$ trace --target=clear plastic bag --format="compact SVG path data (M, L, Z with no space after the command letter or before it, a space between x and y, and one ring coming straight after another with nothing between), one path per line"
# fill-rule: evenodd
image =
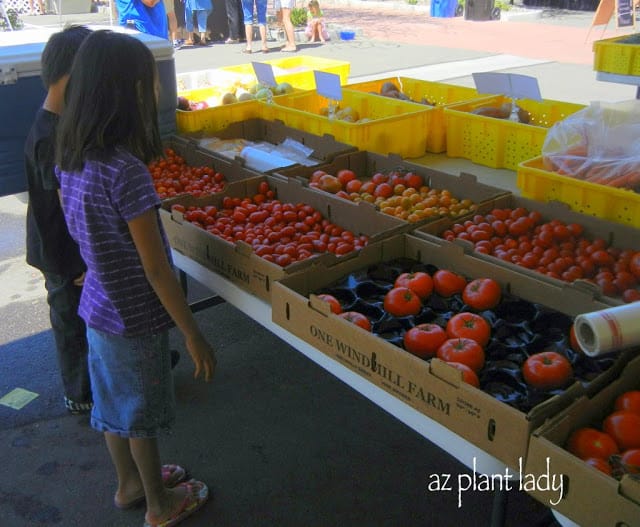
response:
M542 150L544 168L564 175L595 183L640 191L640 100L632 100L615 103L596 102L556 123L549 129Z

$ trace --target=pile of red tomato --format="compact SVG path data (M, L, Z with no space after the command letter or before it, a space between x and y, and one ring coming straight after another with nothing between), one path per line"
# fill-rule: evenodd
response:
M208 194L218 193L224 190L226 182L224 175L213 168L208 166L197 167L188 165L183 157L179 156L172 148L165 148L165 157L156 161L151 162L148 166L156 191L161 199L166 199L182 194L190 194L197 197Z
M462 371L465 381L526 412L551 395L559 393L574 381L588 382L613 364L614 357L590 358L570 346L576 342L572 337L573 320L569 316L515 297L504 291L496 281L490 278L478 278L470 280L450 270L436 268L410 260L400 259L354 273L339 282L317 292L318 296L329 303L333 313L426 360L437 357Z
M252 197L239 198L226 196L222 199L221 207L210 205L202 207L186 207L180 204L172 204L172 209L183 214L186 221L232 243L242 241L251 245L255 254L282 267L328 252L340 256L360 249L368 244L368 236L356 234L329 221L318 211L309 205L302 203L283 203L277 200L267 181L261 181L258 186L258 192Z
M640 300L638 285L640 278L640 251L612 247L605 239L589 239L583 236L583 227L576 223L566 224L560 220L543 221L541 213L522 208L496 209L485 215L477 215L462 223L456 223L440 235L446 240L462 239L470 241L477 251L567 282L583 279L597 284L605 295L622 298L626 303Z
M640 474L640 390L631 390L622 393L616 398L612 412L608 414L601 423L592 427L584 427L577 429L569 436L566 446L567 450L597 469L609 475L620 477L625 473L634 474Z

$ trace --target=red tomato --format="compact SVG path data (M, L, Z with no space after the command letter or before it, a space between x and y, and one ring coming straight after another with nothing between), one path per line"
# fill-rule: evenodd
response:
M406 186L411 188L418 189L424 185L424 181L422 176L413 172L407 172L403 178Z
M447 324L446 331L449 338L468 338L474 340L482 347L486 346L490 339L491 333L491 328L488 322L481 316L477 314L469 312L461 312L450 318Z
M640 390L632 390L623 393L619 395L616 399L614 403L614 410L626 410L640 415Z
M449 297L457 293L461 293L466 285L467 281L464 277L452 271L442 269L435 272L432 278L435 292L444 297Z
M612 475L612 468L610 464L607 460L600 458L588 458L583 461L589 465L606 474L610 476Z
M629 261L629 270L636 278L640 280L640 251L634 253L631 257Z
M392 315L397 317L401 317L418 314L422 307L419 297L410 289L406 287L394 287L385 295L383 304L386 311Z
M356 311L349 311L338 314L339 317L344 319L351 323L356 325L367 331L371 331L371 324L368 318L363 314Z
M403 273L395 280L394 287L406 287L412 290L422 300L428 298L431 294L433 290L433 281L430 275L425 272L416 272L414 273Z
M340 169L336 175L337 179L339 180L343 187L344 188L349 181L356 179L356 175L352 170L346 169Z
M640 301L640 291L636 289L627 289L622 293L622 297L623 299L626 303L630 303Z
M577 353L584 353L578 341L575 330L575 324L572 324L569 334L569 341L571 349Z
M342 307L340 303L333 295L327 294L318 294L318 298L328 303L330 307L332 313L337 314L342 313Z
M614 439L607 434L594 428L587 427L583 427L572 432L567 441L567 450L576 456L584 460L588 458L595 458L606 459L615 454L619 453L619 449Z
M569 361L562 355L553 351L545 351L532 355L526 360L522 367L523 376L527 384L537 389L544 390L552 390L563 387L570 381L573 376L573 369Z
M462 377L463 381L477 388L480 388L480 384L479 379L475 371L468 366L464 364L457 362L446 362L451 366L457 369L462 372Z
M496 280L489 278L477 278L468 283L465 287L462 294L463 301L472 308L478 310L483 310L490 309L497 306L501 299L501 288Z
M634 448L640 448L640 415L627 410L618 410L607 416L603 423L603 430L614 438L619 447L622 451Z
M633 474L640 474L640 448L635 448L633 449L629 449L623 452L620 460L623 467L626 473Z
M408 330L404 336L404 346L406 350L415 355L424 358L435 356L440 345L448 338L444 329L437 324L429 323L422 323Z
M455 362L464 364L470 368L476 373L480 371L484 365L485 360L485 356L483 348L475 340L467 338L450 338L443 343L438 349L437 353L437 357L446 362Z

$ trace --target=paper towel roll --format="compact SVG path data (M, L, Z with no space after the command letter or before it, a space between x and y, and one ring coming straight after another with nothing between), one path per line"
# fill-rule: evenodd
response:
M589 313L578 315L575 320L575 331L578 342L586 355L594 356L627 348L640 344L640 301Z

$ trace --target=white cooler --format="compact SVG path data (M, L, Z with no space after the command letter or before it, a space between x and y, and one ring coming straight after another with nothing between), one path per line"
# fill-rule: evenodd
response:
M23 149L26 138L36 113L43 101L46 94L40 76L40 56L50 35L60 30L59 28L39 28L0 32L0 196L26 191L26 180L23 168ZM177 99L176 76L173 47L168 40L116 26L89 26L93 29L109 29L130 33L144 42L151 50L155 57L161 84L161 91L159 105L159 122L161 134L167 136L175 133L176 129L175 115Z

